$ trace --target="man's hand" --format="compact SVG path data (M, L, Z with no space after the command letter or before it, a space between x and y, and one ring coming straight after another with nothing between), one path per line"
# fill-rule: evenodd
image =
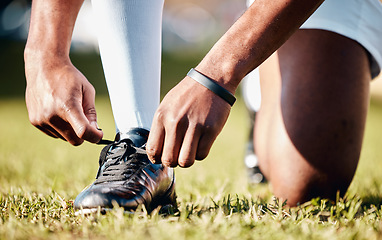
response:
M85 140L94 143L98 142L102 138L103 134L97 127L97 120L94 102L95 96L95 91L93 87L81 73L68 60L61 61L47 57L38 59L26 57L26 76L27 80L26 99L27 108L29 113L29 118L32 124L48 135L55 138L60 138L67 141L73 145L80 145Z
M203 59L195 69L212 79L229 91L234 94L242 78L260 64L284 43L319 6L324 0L305 1L301 0L256 0L250 7L220 39ZM169 92L160 105L156 113L146 147L149 158L156 163L162 162L164 165L174 167L178 165L182 167L189 167L194 163L194 159L202 159L206 157L215 139L220 132L229 114L230 108L228 103L188 77Z
M30 120L33 125L51 137L60 138L69 142L74 145L79 145L85 140L95 143L102 139L103 133L97 129L96 114L94 103L95 91L93 87L87 80L72 64L69 57L69 53L72 33L78 12L84 0L52 0L48 1L40 0L34 0L32 3L31 20L27 43L24 54L25 62L25 70L27 82L26 97L26 102Z
M167 94L160 105L154 117L153 123L146 148L150 160L156 163L161 163L166 166L175 167L178 165L182 167L189 167L193 164L195 159L202 160L207 156L214 141L222 129L228 117L231 108L229 104L206 88L190 78L188 76L182 81Z

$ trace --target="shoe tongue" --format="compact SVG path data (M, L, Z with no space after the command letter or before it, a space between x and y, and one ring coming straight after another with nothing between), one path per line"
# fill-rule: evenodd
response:
M127 133L122 135L121 137L130 139L135 147L142 147L147 141L149 133L149 131L145 129L139 128L132 128L134 129L130 129Z

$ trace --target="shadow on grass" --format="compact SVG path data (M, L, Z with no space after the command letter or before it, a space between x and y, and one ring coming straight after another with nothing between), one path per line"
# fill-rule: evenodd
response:
M375 195L371 195L365 196L361 198L362 202L362 208L365 209L365 208L368 209L372 207L370 206L375 206L379 210L382 205L382 195L380 194L373 194Z

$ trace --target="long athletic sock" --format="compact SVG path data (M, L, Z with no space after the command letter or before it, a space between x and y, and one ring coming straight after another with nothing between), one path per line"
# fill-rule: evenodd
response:
M241 84L243 97L247 109L251 116L251 118L254 118L254 113L258 111L259 111L261 103L260 79L259 74L259 70L260 69L256 68L244 78ZM255 0L248 0L246 2L248 8Z
M160 78L161 56L161 43L162 15L164 0L92 0L92 4L96 19L100 52L111 103L117 132L121 133L122 137L129 129L137 127L150 129L153 117L160 100Z
M249 113L250 113L252 118L253 113L259 111L261 103L261 96L260 85L259 72L258 68L256 68L243 79L241 85L243 97L244 101Z

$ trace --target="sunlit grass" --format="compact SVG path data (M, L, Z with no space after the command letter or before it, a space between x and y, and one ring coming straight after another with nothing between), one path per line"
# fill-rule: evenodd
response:
M382 195L382 165L380 161L382 154L381 140L382 132L382 106L375 101L371 105L360 164L353 182L346 198L333 202L319 199L315 199L297 208L288 208L273 198L267 186L251 187L247 186L243 161L244 145L246 136L247 122L245 110L241 100L236 104L225 128L217 140L208 158L187 169L176 169L179 212L168 215L160 215L155 211L149 216L143 209L135 214L124 214L122 209L116 209L106 215L74 216L72 202L78 193L87 185L93 181L98 167L98 156L102 147L88 144L78 147L73 147L64 142L47 137L29 124L24 101L17 100L0 100L0 114L1 118L0 131L0 239L66 239L79 238L102 239L106 238L117 239L285 239L377 239L382 238L381 209ZM96 102L100 127L104 130L106 139L114 138L114 126L108 99L100 96Z

